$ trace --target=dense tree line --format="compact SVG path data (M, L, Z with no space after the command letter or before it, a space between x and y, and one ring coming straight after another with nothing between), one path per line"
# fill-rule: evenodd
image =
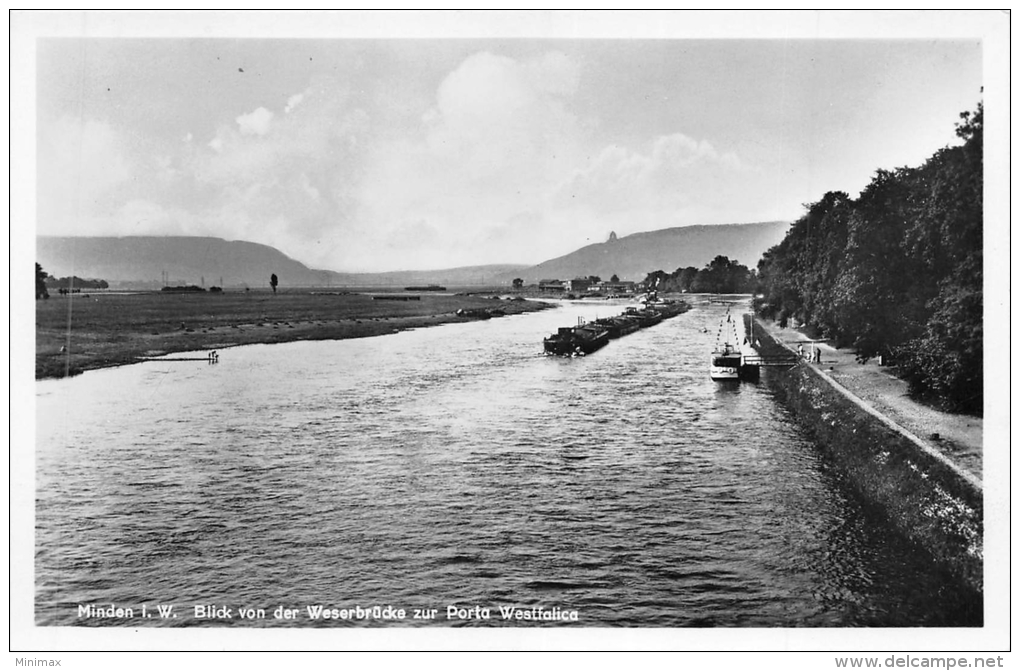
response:
M205 288L194 285L180 285L178 286L165 286L161 288L161 292L174 293L187 293L206 292ZM219 289L219 287L214 287L215 289Z
M672 274L659 270L648 274L643 283L647 288L665 292L722 293L751 293L757 289L757 278L755 272L737 261L720 255L700 270L692 266L676 269Z
M767 251L757 266L764 296L756 304L760 314L784 324L792 318L834 340L838 347L853 347L862 361L880 355L894 362L915 393L938 399L951 409L980 412L983 403L982 192L983 106L979 104L976 111L963 113L955 131L964 144L941 149L920 167L880 170L856 200L841 192L830 192L809 206L781 243Z
M45 284L47 288L52 289L79 290L77 289L107 289L109 286L107 281L100 279L84 279L76 276L59 278L48 275L45 278Z

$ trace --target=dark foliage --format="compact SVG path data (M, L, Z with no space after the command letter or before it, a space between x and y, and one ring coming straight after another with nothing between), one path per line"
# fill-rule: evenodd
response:
M46 285L46 281L49 276L42 268L40 264L36 261L35 266L35 299L48 299L49 297L48 289Z
M979 413L983 405L982 192L983 109L979 103L976 113L964 113L956 132L964 144L941 149L920 167L880 170L856 200L841 192L828 192L795 223L784 240L766 252L757 268L764 296L756 303L759 313L784 325L792 318L834 340L836 345L853 347L862 361L880 355L895 362L914 393L935 399L952 409Z
M730 293L751 293L757 288L757 279L754 271L725 256L716 256L706 267L700 270L694 267L678 268L671 274L658 270L648 274L643 283L647 288L663 292Z
M166 286L161 289L162 292L173 293L199 293L207 291L205 289L196 285L182 285L180 286Z
M68 290L72 290L76 293L81 289L107 289L109 286L106 280L98 279L85 279L75 276L57 278L52 276L46 275L44 281L47 288L52 289L63 289L65 294ZM38 280L38 270L37 272L37 282Z

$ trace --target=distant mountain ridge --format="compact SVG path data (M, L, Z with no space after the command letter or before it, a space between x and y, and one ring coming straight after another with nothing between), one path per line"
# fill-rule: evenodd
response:
M36 238L36 259L50 275L105 279L115 288L158 288L163 285L165 272L168 284L268 288L271 273L278 275L281 289L296 287L387 286L396 287L434 283L453 286L508 284L518 276L530 284L546 278L567 279L595 274L607 280L614 274L623 280L643 280L648 273L657 270L671 272L683 266L703 267L719 254L754 268L763 253L782 240L790 224L783 221L750 224L698 225L638 233L583 247L566 255L532 266L517 264L486 265L422 271L398 271L378 273L348 273L312 269L272 247L245 241L229 241L216 237L154 236L103 237L62 237L40 236Z
M691 266L701 269L720 254L754 269L764 252L781 241L790 227L790 222L775 221L749 224L696 225L642 232L619 238L612 234L607 242L588 245L569 254L538 264L518 274L528 284L544 279L570 279L594 274L608 280L614 273L622 280L640 281L656 269L671 272L679 268Z
M434 283L467 285L493 283L496 275L513 274L527 265L504 264L423 271L399 271L379 273L347 273L312 269L267 245L243 241L230 241L213 237L167 236L92 237L65 237L37 236L36 241L36 259L47 273L60 277L74 275L84 278L106 279L114 288L160 288L166 272L169 285L195 285L258 288L268 287L271 273L278 275L281 289L293 287L397 286Z
M242 241L229 241L212 237L166 236L88 237L58 237L38 236L36 242L36 256L45 271L53 275L63 276L73 274L80 277L105 279L114 286L134 283L161 286L166 272L169 284L200 284L204 280L206 286L218 285L221 279L226 286L248 285L255 287L268 286L270 274L276 273L284 281L305 284L326 284L329 280L328 273L313 270L267 245Z

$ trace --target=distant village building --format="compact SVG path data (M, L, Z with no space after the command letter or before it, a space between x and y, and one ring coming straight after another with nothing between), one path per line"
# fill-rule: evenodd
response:
M600 283L599 288L606 293L617 294L625 294L634 293L636 288L636 282L630 281L620 281L614 282L607 281Z
M607 241L609 243L616 242L617 240L617 236L615 232L616 231L611 231L609 237Z
M539 290L544 293L561 293L568 292L572 294L582 294L590 292L604 292L612 294L630 294L636 291L637 283L632 281L619 281L615 282L607 281L594 282L591 278L578 278L569 280L549 279L543 279L539 281Z
M593 282L587 278L577 278L567 281L567 290L573 293L581 293L587 291L592 286Z

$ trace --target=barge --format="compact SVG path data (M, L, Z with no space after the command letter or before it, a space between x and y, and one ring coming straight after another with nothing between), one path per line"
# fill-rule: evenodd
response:
M689 305L682 301L657 301L647 303L645 308L630 307L622 314L615 317L603 318L587 323L580 319L577 326L560 328L556 333L544 339L545 353L568 356L586 355L606 345L610 339L616 339L683 313L689 310Z
M599 349L607 344L610 338L608 329L595 323L584 323L581 319L576 327L560 327L557 332L544 340L544 348L546 353L564 356L581 356L589 354Z

